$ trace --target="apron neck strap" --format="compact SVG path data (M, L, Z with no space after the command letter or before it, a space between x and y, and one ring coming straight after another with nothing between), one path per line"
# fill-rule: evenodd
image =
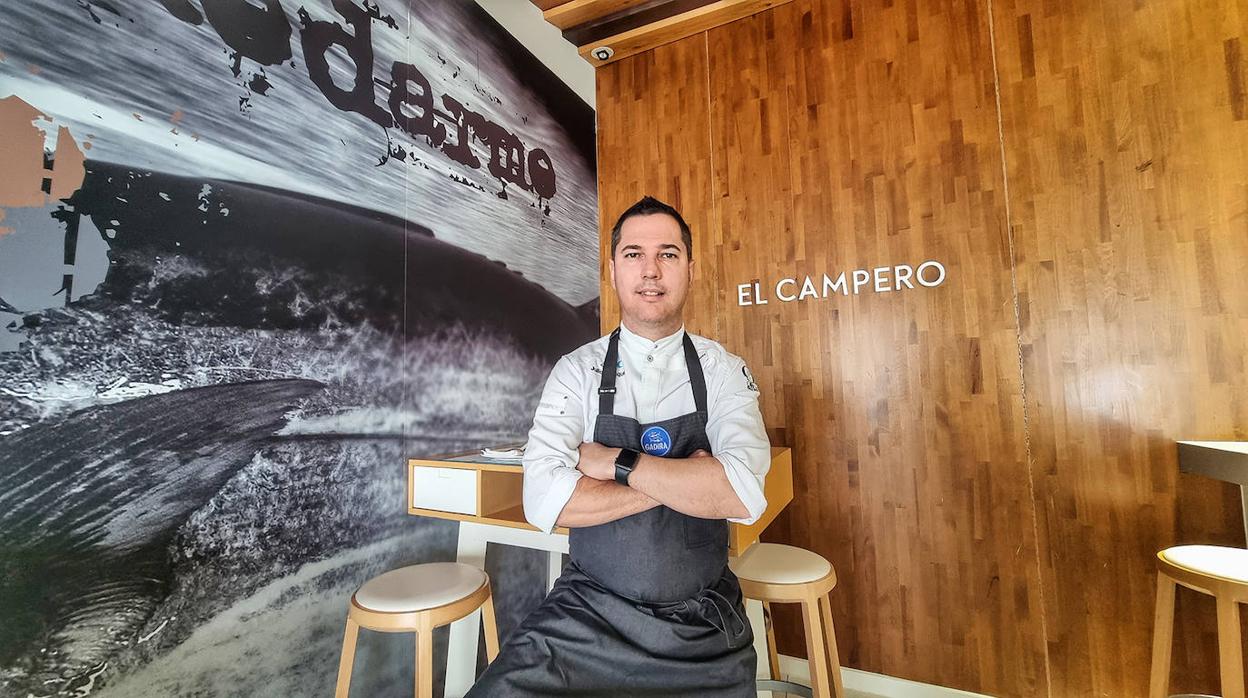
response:
M708 413L706 384L704 375L696 349L687 331L683 337L683 345L686 362L697 410L702 413Z
M599 389L599 415L610 415L614 413L614 404L616 392L616 370L619 360L619 339L620 331L618 327L610 337L602 371L602 376ZM682 341L686 363L695 400L696 407L699 412L707 413L707 394L705 378L696 349L687 331Z
M616 369L618 362L618 348L620 331L618 327L610 337L602 371L602 376L599 389L599 415L613 415L614 402L616 391Z

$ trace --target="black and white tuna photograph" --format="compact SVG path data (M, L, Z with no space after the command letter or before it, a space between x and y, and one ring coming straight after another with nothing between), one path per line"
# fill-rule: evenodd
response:
M406 564L455 560L455 522L406 514L406 459L524 440L546 375L558 357L598 335L598 238L593 111L474 2L455 0L26 0L0 5L0 697L316 696L332 694L349 598L364 580ZM412 691L412 636L363 633L356 654L353 692L378 697ZM500 629L511 627L543 594L546 558L531 551L492 551L487 570L507 569L496 589ZM435 653L445 655L446 631L438 632Z

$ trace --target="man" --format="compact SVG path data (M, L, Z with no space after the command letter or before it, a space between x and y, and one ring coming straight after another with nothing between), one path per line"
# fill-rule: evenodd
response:
M610 271L623 319L617 330L566 355L555 365L539 403L524 460L524 507L528 521L546 532L558 525L570 528L570 562L542 604L524 620L468 695L483 698L527 696L754 696L756 658L737 580L727 567L728 521L753 522L764 512L763 482L770 463L769 445L759 411L757 390L743 361L713 341L684 332L682 313L693 275L691 230L676 209L647 196L622 214L612 230Z

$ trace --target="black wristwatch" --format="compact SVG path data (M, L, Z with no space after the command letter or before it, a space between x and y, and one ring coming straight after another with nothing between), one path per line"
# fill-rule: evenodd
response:
M615 481L622 485L629 486L629 478L640 456L640 452L635 450L627 449L622 449L620 454L615 458Z

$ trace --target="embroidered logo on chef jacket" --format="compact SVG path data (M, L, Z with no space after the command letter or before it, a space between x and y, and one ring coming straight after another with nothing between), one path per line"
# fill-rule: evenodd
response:
M743 374L747 382L747 388L754 392L759 392L758 388L751 373L746 366L742 367Z
M621 359L617 361L617 371L616 373L617 377L623 377L625 373L623 366L623 361ZM593 373L600 374L602 373L602 368L596 365L591 366L591 370Z
M660 456L664 456L668 454L672 446L672 440L669 433L663 428L658 426L653 426L644 431L641 437L641 446L643 451L649 455Z

